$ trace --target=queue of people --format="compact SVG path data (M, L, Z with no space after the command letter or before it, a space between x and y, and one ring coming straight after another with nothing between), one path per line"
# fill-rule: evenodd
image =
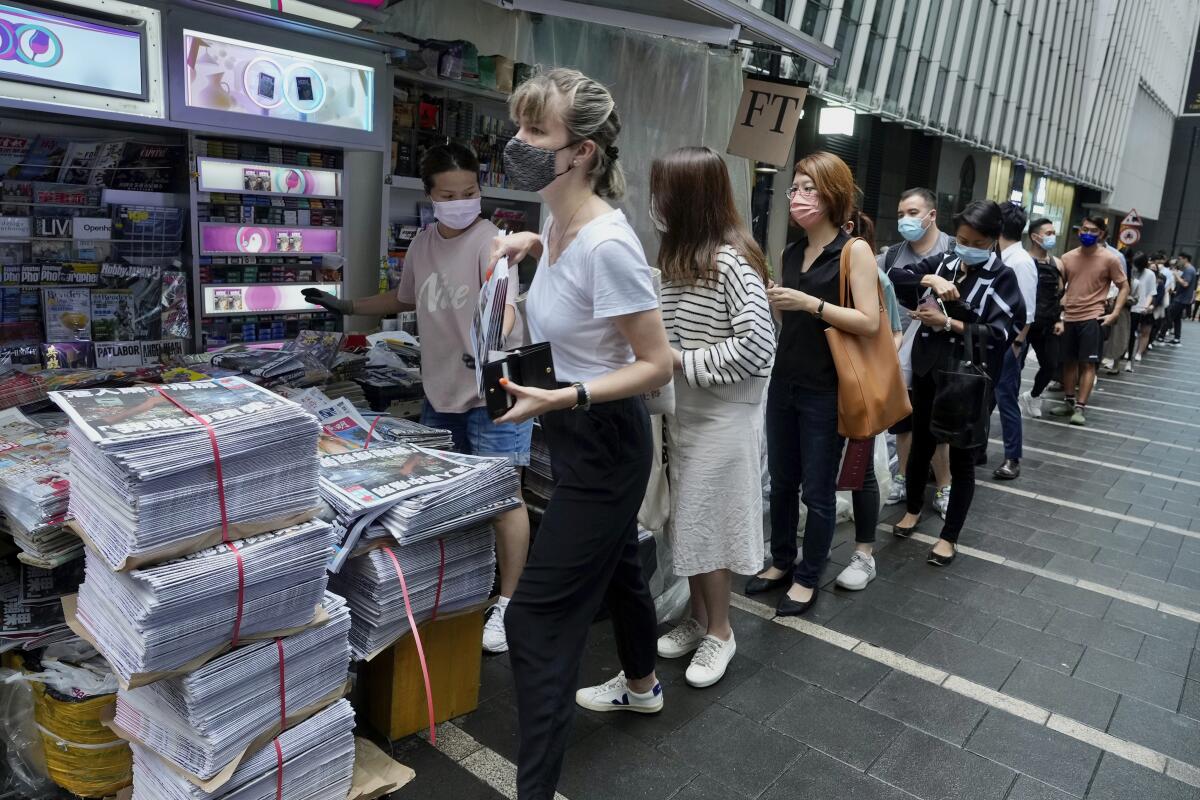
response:
M456 449L528 464L531 420L541 418L556 484L533 543L523 508L496 520L501 595L485 629L485 648L510 653L519 719L518 796L524 800L554 798L575 705L597 712L658 713L665 705L655 660L688 657L687 683L704 688L720 681L738 649L729 611L734 575L748 576L747 594L786 588L775 612L803 616L816 605L836 526L836 490L853 488L856 548L836 583L845 590L864 590L875 576L875 535L881 504L906 505L893 535L911 537L929 501L942 520L939 538L926 557L933 569L951 566L972 501L992 409L1000 406L1006 456L994 477L1012 480L1020 475L1022 415L1041 416L1040 397L1055 382L1065 395L1049 412L1083 425L1107 332L1125 312L1130 329L1117 344L1131 366L1163 331L1178 339L1199 287L1188 256L1172 271L1159 256L1133 255L1130 274L1105 243L1107 223L1090 215L1078 227L1079 247L1055 258L1058 230L1050 219L1029 220L1019 205L970 202L940 228L935 194L919 186L903 193L896 210L901 243L876 256L873 222L863 214L851 170L838 156L818 151L798 161L786 197L796 240L781 253L775 280L737 205L725 162L709 148L691 147L661 155L649 173L650 216L659 237L660 298L654 272L628 219L615 207L626 187L619 151L620 115L607 88L577 71L556 68L525 81L512 96L509 109L520 130L505 148L505 170L516 188L540 194L550 212L541 231L503 236L480 215L478 163L467 149L451 144L428 151L421 172L437 220L413 241L398 294L349 301L310 291L311 301L343 313L384 315L415 307L423 340L424 422L453 431ZM478 396L470 343L471 300L502 257L514 266L528 256L539 261L521 321L510 296L504 334L551 345L558 389L543 389L502 381L514 404L493 424ZM688 580L691 598L685 618L662 637L639 558L637 517L651 471L653 437L643 395L673 382L674 408L664 419L671 506L669 527L675 572ZM867 402L872 431L894 433L900 466L889 494L881 499L873 468L848 470L847 451L871 461L874 435L864 435L859 386L846 386L847 342L875 342L886 339L884 366L898 381L886 420ZM621 672L600 685L576 688L590 623L604 606L611 616ZM760 454L765 448L769 475L769 550L764 541ZM1020 392L1022 371L1031 348L1039 360L1031 391ZM801 502L806 510L802 544L797 544Z

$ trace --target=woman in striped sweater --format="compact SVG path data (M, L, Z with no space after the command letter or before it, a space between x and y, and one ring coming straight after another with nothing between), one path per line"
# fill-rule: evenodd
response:
M687 683L703 688L719 681L736 649L729 613L732 573L752 575L761 568L763 552L760 450L763 437L762 403L775 352L774 328L765 288L766 260L737 212L728 172L720 156L706 147L679 148L653 164L651 174L651 212L662 238L658 262L663 275L662 315L675 356L675 413L666 417L671 503L670 529L675 573L688 577L691 593L690 616L658 641L658 656L671 659L696 651L686 672Z

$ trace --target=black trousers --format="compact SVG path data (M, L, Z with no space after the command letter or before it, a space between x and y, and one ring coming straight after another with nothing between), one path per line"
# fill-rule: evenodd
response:
M1039 366L1034 378L1031 393L1032 397L1039 397L1050 382L1060 379L1061 371L1059 337L1054 334L1054 322L1033 322L1027 335L1027 341L1037 357Z
M628 679L640 679L654 672L657 638L655 609L639 560L637 518L651 470L652 438L648 415L640 397L593 406L589 412L559 411L545 415L541 422L552 459L555 487L534 541L527 564L504 616L514 677L519 721L518 792L519 800L552 800L560 775L582 655L591 623L602 604L607 603L615 633L619 659Z
M1184 316L1187 311L1187 304L1173 301L1168 307L1168 316L1171 326L1174 340L1180 340L1182 332L1182 323Z
M908 484L906 511L919 515L923 508L925 491L934 452L938 444L934 439L930 429L931 415L936 388L933 372L922 376L914 374L912 390L913 422L913 435L906 473ZM951 474L951 493L941 538L956 543L966 519L975 489L975 450L949 446L949 462Z

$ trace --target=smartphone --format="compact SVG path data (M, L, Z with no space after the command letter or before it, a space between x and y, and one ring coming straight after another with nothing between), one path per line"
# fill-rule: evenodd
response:
M269 99L274 99L275 91L275 77L265 73L260 73L258 81L258 92L259 96Z
M300 76L295 78L298 100L313 102L314 97L311 77L306 77Z
M942 301L931 293L923 298L918 305L918 309L931 308L929 309L936 308L944 315L946 315L946 310Z

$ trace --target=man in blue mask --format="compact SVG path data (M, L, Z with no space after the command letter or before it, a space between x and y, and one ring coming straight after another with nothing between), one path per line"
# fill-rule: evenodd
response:
M894 267L901 268L918 262L925 258L953 249L954 239L939 229L937 223L936 196L928 188L916 187L904 191L900 197L897 210L897 229L903 241L893 245L877 258L877 264L885 273ZM885 503L892 506L906 501L906 485L903 471L907 463L912 437L911 418L906 418L888 430L895 435L899 470ZM948 447L941 444L934 453L933 466L938 488L934 501L935 508L944 519L948 505L950 477ZM905 309L903 315L906 332L900 352L901 363L907 379L911 379L911 358L912 344L920 324L912 320L911 309Z
M1078 229L1079 246L1061 257L1066 284L1062 300L1062 320L1056 327L1056 333L1060 334L1065 402L1050 411L1054 416L1069 417L1071 424L1084 426L1086 406L1095 382L1097 367L1100 361L1105 329L1111 327L1116 321L1129 293L1129 284L1120 260L1102 244L1108 224L1103 217L1091 215L1084 217ZM1112 313L1104 314L1110 285L1115 285L1119 288Z

